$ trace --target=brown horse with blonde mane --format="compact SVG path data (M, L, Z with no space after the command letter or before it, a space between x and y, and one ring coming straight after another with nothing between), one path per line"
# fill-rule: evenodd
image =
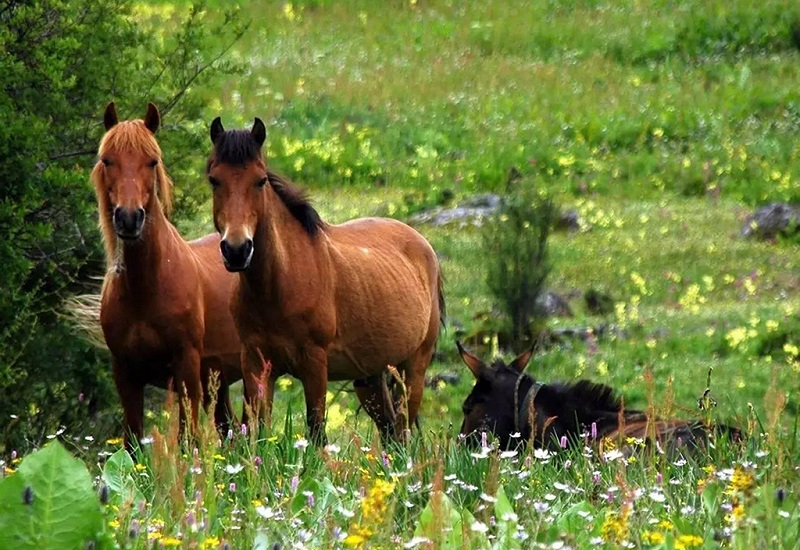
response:
M133 447L132 436L139 441L143 434L143 394L145 385L175 388L179 393L181 420L186 420L185 401L190 402L192 426L196 428L200 400L207 407L211 398L207 391L211 370L220 374L215 420L223 430L232 415L227 385L241 378L240 344L228 304L236 280L220 264L218 254L219 238L215 233L187 243L167 218L171 205L171 182L163 165L161 150L154 135L160 124L160 114L151 102L144 120L119 121L113 101L107 106L104 117L106 132L99 146L98 159L91 176L98 202L99 221L105 244L108 267L102 290L99 316L104 338L112 356L113 377L124 410L125 444L130 451Z
M304 193L269 169L261 152L267 134L263 122L256 118L252 130L225 131L218 117L211 124L212 151L206 169L213 192L213 221L222 238L220 245L224 264L230 272L241 272L231 306L243 346L242 364L245 384L258 414L269 422L275 378L288 373L303 382L310 436L317 444L325 441L324 421L327 384L332 380L354 380L355 393L384 436L405 439L408 427L415 422L422 399L424 376L432 357L445 310L438 258L429 243L414 229L396 220L373 218L358 219L337 226L323 222ZM389 365L396 366L406 390L405 403L390 395L382 378Z

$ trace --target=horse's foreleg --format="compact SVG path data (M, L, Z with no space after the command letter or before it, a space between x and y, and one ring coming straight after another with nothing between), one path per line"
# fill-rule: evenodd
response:
M139 443L143 436L144 385L131 379L130 368L116 359L112 359L112 374L123 409L124 421L124 444L129 453L133 454L135 447L134 443Z
M310 346L306 350L305 362L300 366L298 374L303 385L307 412L307 421L310 437L313 443L323 447L327 442L325 431L325 416L328 375L327 362L327 353L322 347Z
M271 426L271 413L274 394L275 372L268 360L263 355L258 348L243 346L241 361L244 386L245 407L243 417L243 423L249 423L248 407L257 419L264 421L267 427Z

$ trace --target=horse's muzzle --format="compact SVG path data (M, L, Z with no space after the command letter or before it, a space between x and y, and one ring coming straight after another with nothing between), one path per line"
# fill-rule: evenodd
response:
M233 245L224 240L220 241L220 248L226 269L230 272L238 272L246 270L249 266L253 255L254 248L252 239L245 239L240 245Z
M116 233L121 239L128 240L135 240L140 237L144 226L145 218L145 209L140 207L132 208L116 207L113 212L113 225Z

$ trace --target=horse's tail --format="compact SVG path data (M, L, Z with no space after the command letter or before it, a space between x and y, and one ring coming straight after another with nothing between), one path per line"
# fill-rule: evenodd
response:
M439 269L437 279L437 283L438 301L440 322L443 328L445 327L446 315L446 307L444 289L444 281L440 266Z
M100 318L101 294L85 294L67 298L64 303L61 314L69 323L78 329L81 337L92 345L102 349L108 349L101 327Z

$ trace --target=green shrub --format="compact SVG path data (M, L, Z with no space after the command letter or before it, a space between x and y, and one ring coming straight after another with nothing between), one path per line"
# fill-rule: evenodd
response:
M513 341L520 343L529 341L537 317L536 300L542 292L551 267L548 255L548 239L555 219L556 209L551 199L523 191L505 199L498 215L487 224L484 242L488 288L508 318Z

